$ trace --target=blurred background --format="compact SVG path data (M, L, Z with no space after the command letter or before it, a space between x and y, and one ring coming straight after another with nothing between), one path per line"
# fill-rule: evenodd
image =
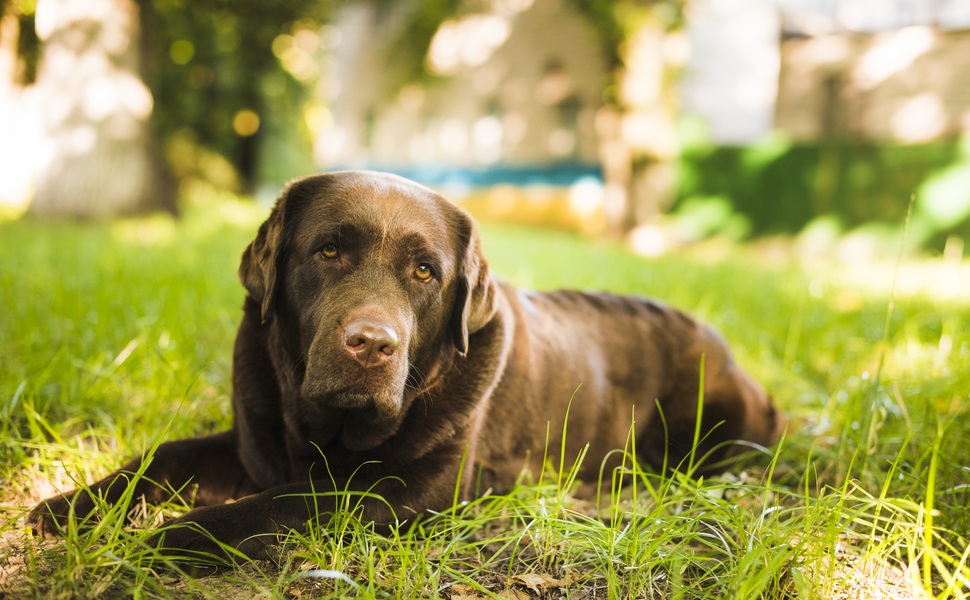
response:
M961 0L280 0L0 0L0 217L97 219L162 210L176 213L184 203L232 195L269 203L287 179L342 167L391 170L437 188L485 219L501 219L629 240L638 251L649 255L708 239L793 239L800 251L862 259L897 249L910 206L909 245L960 260L970 226L970 2Z

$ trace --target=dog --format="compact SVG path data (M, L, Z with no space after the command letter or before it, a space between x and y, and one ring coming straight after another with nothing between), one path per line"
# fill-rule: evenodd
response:
M154 534L149 543L185 558L211 555L230 562L229 546L250 557L260 556L282 531L299 530L355 495L364 521L387 524L451 507L456 498L509 489L525 470L537 475L562 448L570 462L586 451L579 478L589 482L621 463L617 453L632 435L639 460L659 470L685 469L700 463L713 470L738 451L735 441L766 446L776 442L784 422L766 392L733 361L724 341L711 329L678 310L648 299L571 291L531 292L518 290L491 275L474 221L465 211L428 188L388 173L346 171L307 177L288 184L242 257L238 275L247 292L233 354L232 430L159 445L150 460L138 458L88 488L47 499L29 512L26 522L42 534L57 533L72 513L84 517L96 508L92 494L117 504L127 490L153 503L191 492L196 507Z

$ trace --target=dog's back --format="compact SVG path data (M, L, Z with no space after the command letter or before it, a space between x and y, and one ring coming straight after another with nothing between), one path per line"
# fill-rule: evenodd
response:
M503 283L500 318L512 321L514 334L504 375L490 400L484 440L489 453L478 456L487 473L493 470L496 481L513 481L528 454L531 471L541 470L543 457L557 457L565 447L567 461L573 461L588 443L582 476L588 479L598 476L602 465L615 466L621 461L615 450L635 445L637 454L656 468L678 468L693 448L703 359L704 396L701 435L703 439L694 454L697 461L716 447L705 463L710 466L731 453L730 441L741 440L764 446L776 441L779 428L771 400L763 390L736 365L722 339L711 329L678 310L649 299L573 291L521 292Z

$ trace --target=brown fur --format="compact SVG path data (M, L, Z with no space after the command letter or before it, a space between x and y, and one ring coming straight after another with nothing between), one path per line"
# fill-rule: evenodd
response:
M153 502L171 495L153 482L176 489L196 485L195 509L174 521L174 525L197 524L220 541L254 557L280 530L304 528L309 520L336 509L333 491L370 492L384 497L362 496L363 518L383 524L451 506L458 480L463 498L487 489L506 490L526 467L537 474L547 445L553 455L564 446L570 462L589 444L582 477L593 481L633 430L640 459L659 469L679 467L693 446L702 356L704 363L703 440L695 454L713 464L733 453L733 439L765 445L775 442L781 423L767 394L733 362L724 343L713 331L679 311L646 299L565 291L546 293L521 292L491 276L472 219L462 210L421 185L393 176L366 172L347 172L303 178L287 188L243 256L238 274L248 292L234 350L232 430L210 436L161 444L134 492ZM84 515L95 507L88 493L76 491L44 501L32 510L27 521L41 532L55 532L74 503L75 514ZM166 528L151 542L183 551L225 552L194 527ZM90 488L117 503L131 473L142 465L138 458ZM429 265L433 276L423 281L420 265Z

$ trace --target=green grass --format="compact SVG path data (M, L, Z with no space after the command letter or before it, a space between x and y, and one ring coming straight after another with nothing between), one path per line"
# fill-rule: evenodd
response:
M731 474L700 480L656 475L628 462L596 502L573 496L572 465L555 465L537 486L521 486L507 496L488 496L380 536L354 518L354 506L304 535L292 535L279 547L279 558L202 578L185 577L161 566L144 543L154 522L185 507L135 507L134 525L124 525L124 509L106 509L93 531L71 529L63 541L31 537L19 520L34 501L96 477L159 442L229 427L230 353L243 295L235 274L238 257L266 212L229 201L190 206L183 222L160 218L83 226L22 221L0 225L0 481L0 595L7 597L274 597L739 598L970 597L970 266L931 261L851 266L796 261L773 246L735 247L711 245L649 260L634 256L616 246L561 234L498 226L484 227L486 252L495 271L518 285L536 288L572 287L651 295L690 311L721 329L743 365L768 387L791 420L789 434L774 454L756 454Z

